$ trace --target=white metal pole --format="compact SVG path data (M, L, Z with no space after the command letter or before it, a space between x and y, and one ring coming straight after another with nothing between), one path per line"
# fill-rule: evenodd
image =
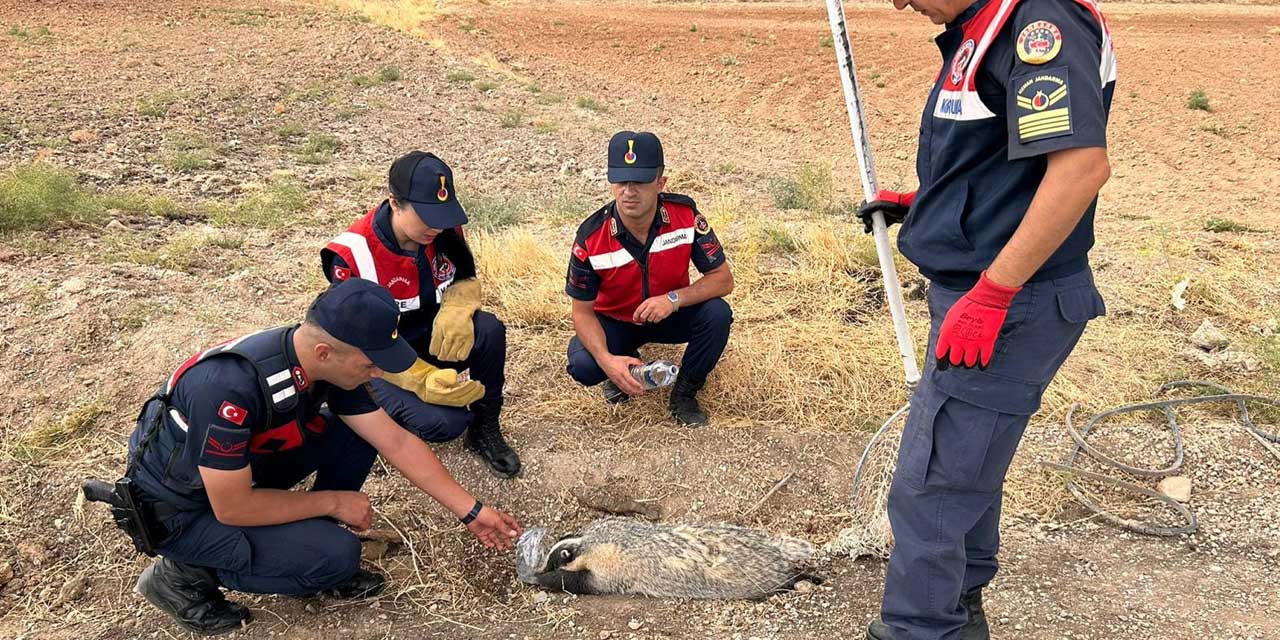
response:
M874 160L866 129L862 100L858 89L856 71L843 8L843 0L826 0L827 8L852 135L860 169L865 201L870 202L875 199L878 189ZM905 380L908 387L914 387L921 379L905 314L901 287L897 276L893 253L882 212L875 212L872 216L873 234L895 332L903 363Z

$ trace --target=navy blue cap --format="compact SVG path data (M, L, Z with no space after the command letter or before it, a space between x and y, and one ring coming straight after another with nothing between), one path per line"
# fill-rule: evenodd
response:
M610 139L608 150L608 167L607 178L610 183L634 182L649 183L657 179L664 165L663 148L657 136L648 132L620 131Z
M423 222L433 228L448 229L463 225L468 219L456 195L452 171L444 162L433 154L420 151L413 151L397 159L391 166L388 181L390 191L397 200L410 203Z
M393 373L405 371L413 365L418 356L407 341L398 334L400 311L390 292L376 283L362 278L353 278L335 284L316 298L307 313L307 318L319 326L335 338L360 350L380 369Z

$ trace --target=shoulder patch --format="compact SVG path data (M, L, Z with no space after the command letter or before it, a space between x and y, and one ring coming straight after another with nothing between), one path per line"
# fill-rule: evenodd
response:
M705 234L709 232L711 228L708 221L702 214L699 213L695 215L695 229L698 234Z
M335 265L332 269L332 273L334 282L340 282L348 280L351 275L350 269Z
M244 422L248 415L248 411L228 401L224 401L221 405L218 411L218 416L227 421L242 427Z
M1070 134L1072 130L1068 96L1068 76L1066 67L1062 66L1023 75L1016 80L1016 109L1019 141L1023 143Z
M1030 23L1022 29L1016 40L1016 49L1019 59L1024 63L1037 65L1047 63L1056 57L1062 47L1062 33L1056 25L1048 21L1041 20Z

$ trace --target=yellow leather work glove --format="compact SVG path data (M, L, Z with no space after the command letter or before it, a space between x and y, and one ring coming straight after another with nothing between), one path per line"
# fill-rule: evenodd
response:
M383 373L382 378L398 387L413 392L424 402L437 405L461 407L468 405L478 400L483 396L485 389L481 383L473 380L458 385L458 372L453 369L439 369L418 358L409 370L399 373Z
M444 292L439 310L434 320L429 348L429 353L446 362L461 362L467 358L474 344L474 334L473 315L479 309L481 302L481 288L477 278L453 282Z

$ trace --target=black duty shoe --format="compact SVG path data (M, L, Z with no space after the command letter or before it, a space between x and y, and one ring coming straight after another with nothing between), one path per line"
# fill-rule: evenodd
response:
M961 640L989 640L990 633L982 602L982 590L979 588L962 595L959 602L966 612L967 619L960 636Z
M867 640L894 640L895 636L889 626L878 619L869 624L866 635Z
M612 380L606 379L601 385L601 391L605 401L609 404L620 404L626 402L632 398L618 387Z
M216 635L236 630L251 620L250 610L242 605L227 601L219 588L220 584L214 572L210 569L183 564L161 556L144 571L136 582L135 591L151 603L174 619L180 626L188 631L205 635Z
M385 578L382 574L358 568L346 583L323 591L322 593L336 598L351 599L369 598L379 595L385 587Z
M701 408L696 397L697 392L702 388L703 383L694 383L679 375L672 388L669 401L669 407L672 415L678 423L688 426L695 427L706 425L709 419L707 414Z
M505 440L502 434L499 420L502 404L501 400L495 402L483 400L473 405L474 416L472 424L467 430L465 436L465 445L480 455L488 464L494 475L504 479L513 477L519 473L522 465L518 456Z

